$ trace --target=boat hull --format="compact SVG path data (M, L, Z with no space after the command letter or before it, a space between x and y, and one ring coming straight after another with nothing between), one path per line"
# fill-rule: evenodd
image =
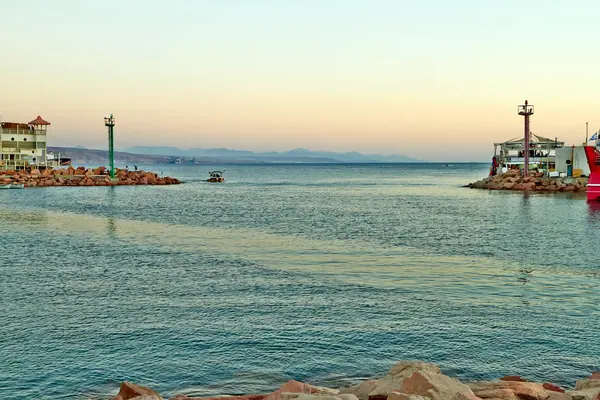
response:
M600 151L597 147L591 146L584 146L588 163L590 170L590 175L588 181L586 193L587 193L587 201L600 201Z

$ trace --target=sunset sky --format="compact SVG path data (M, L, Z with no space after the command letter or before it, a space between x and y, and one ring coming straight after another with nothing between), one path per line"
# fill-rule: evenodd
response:
M27 122L40 114L52 123L49 145L106 147L104 116L112 112L116 118L117 146L164 145L183 147L220 147L255 150L284 150L300 147L308 149L406 155L427 160L454 161L489 161L494 142L522 135L522 118L516 114L517 106L527 99L536 106L531 132L581 145L585 137L585 122L589 120L590 134L600 128L600 1L571 0L519 1L365 0L256 0L168 1L0 0L0 114L3 121Z

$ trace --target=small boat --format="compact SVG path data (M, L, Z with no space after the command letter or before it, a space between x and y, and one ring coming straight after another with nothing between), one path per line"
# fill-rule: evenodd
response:
M11 184L2 184L1 186L0 184L0 189L9 189L11 188Z
M224 171L211 171L213 172L209 172L209 179L207 179L207 182L224 182L224 178L223 175Z
M22 189L24 188L24 184L20 183L12 183L10 186L11 189Z

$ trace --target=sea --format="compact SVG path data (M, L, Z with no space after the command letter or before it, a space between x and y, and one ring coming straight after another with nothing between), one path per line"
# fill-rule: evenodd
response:
M347 386L367 378L381 376L398 360L415 359L438 364L444 373L465 381L498 378L506 374L573 387L576 380L600 369L600 208L576 194L543 194L469 189L462 186L488 175L488 164L432 164L152 165L143 168L185 181L175 186L67 187L0 190L0 399L102 399L117 393L120 381L127 380L152 387L166 397L178 393L210 395L270 392L290 378L331 387ZM207 183L208 171L225 168L225 184Z

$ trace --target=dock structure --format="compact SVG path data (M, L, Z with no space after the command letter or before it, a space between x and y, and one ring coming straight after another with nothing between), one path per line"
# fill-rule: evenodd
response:
M5 170L21 170L35 167L42 169L60 165L60 156L56 157L47 151L47 140L48 128L51 124L39 115L35 119L27 123L11 122L0 122L0 169Z

